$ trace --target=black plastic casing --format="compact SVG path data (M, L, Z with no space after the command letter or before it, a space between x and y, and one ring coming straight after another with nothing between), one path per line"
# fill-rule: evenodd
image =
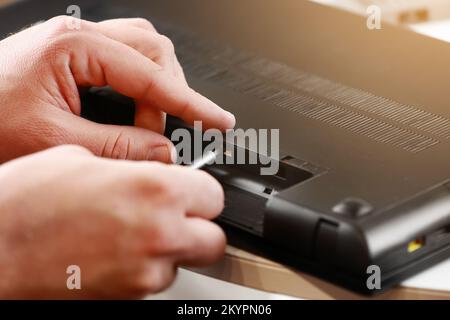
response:
M321 6L308 1L288 0L266 1L254 0L238 1L174 0L134 1L79 1L85 19L96 20L118 17L144 17L154 21L158 29L172 38L191 86L236 115L238 128L280 129L280 162L308 173L304 178L269 195L247 190L229 178L220 177L226 191L228 205L220 219L234 245L260 253L297 268L311 272L364 293L378 293L367 288L368 266L378 265L382 272L382 289L386 289L412 275L450 257L450 191L448 183L450 176L450 114L448 88L450 81L450 45L384 23L382 31L367 30L365 18ZM64 13L70 1L40 1L24 1L0 12L0 31L5 35L33 22ZM409 244L415 240L424 246L410 253ZM242 174L248 178L248 168L242 167Z

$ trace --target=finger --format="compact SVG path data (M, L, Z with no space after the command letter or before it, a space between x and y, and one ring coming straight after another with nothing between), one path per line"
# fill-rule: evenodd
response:
M140 103L136 103L135 110L135 126L138 127L147 129L160 134L164 134L166 121L166 114L158 109L148 105Z
M155 62L171 72L175 76L179 75L179 71L176 66L175 59L175 53L173 45L168 38L155 32L140 28L128 23L126 19L119 20L109 20L99 23L87 22L88 27L110 38L125 44L133 48Z
M151 22L145 19L141 18L125 18L127 19L121 18L123 19L113 19L100 22L100 24L106 24L113 23L117 25L120 25L124 27L128 26L132 26L154 33L158 33L158 32ZM176 76L180 78L187 84L185 75L183 69L180 64L176 54L174 56L175 60L174 64L175 66L175 70Z
M194 217L199 217L210 220L214 219L220 214L224 207L224 192L219 182L206 172L176 165L163 165L156 167L154 163L142 162L134 163L132 167L126 162L118 165L124 165L129 171L129 176L139 177L140 183L144 183L148 181L149 188L148 188L149 197L144 197L148 202L149 208L143 208L143 211L154 210L154 203L150 202L155 193L155 180L157 183L159 192L158 197L163 200L161 210L166 210L176 215Z
M62 125L65 131L65 143L70 143L84 146L98 156L115 159L138 160L148 160L157 161L165 163L173 163L175 159L175 148L170 140L160 134L141 128L122 126L104 125L95 123L72 115L67 113L63 115Z
M210 175L203 171L193 169L179 166L169 166L162 170L161 169L160 174L165 176L161 178L168 186L187 216L194 217L199 217L210 220L215 219L222 211L224 207L224 192L219 182Z
M124 28L132 26L152 33L158 33L154 26L148 20L140 18L129 18L127 19L117 19L107 20L99 23L104 26L106 27L113 26ZM173 60L172 64L174 68L174 73L176 77L180 79L187 84L186 78L183 69L180 64L175 52L169 45L170 50L168 51L173 54ZM163 44L167 40L163 38ZM139 47L133 47L138 50Z
M165 128L166 118L166 114L149 105L142 103L136 104L135 126L151 130L163 134ZM132 27L139 28L147 32L158 33L154 27L148 20L139 18L135 19L131 18L132 19L116 19L103 21L99 23L102 29L106 28L106 30L101 30L101 32L111 38L115 38L115 36L110 34L113 29L118 31ZM187 85L187 82L182 68L172 48L167 49L169 50L159 50L162 54L166 53L161 64L158 60L154 60L163 66L165 65L173 68L173 74ZM129 36L127 36L122 39L116 38L118 40L131 46L151 59L156 59L154 54L146 54L144 50L139 49L139 45L128 42ZM144 42L139 39L136 43L140 44ZM136 36L136 32L132 32L131 37ZM172 60L166 63L165 60ZM151 47L148 51L148 52L152 51Z
M136 287L140 289L140 291L146 291L148 295L148 293L154 293L162 291L170 286L173 282L176 276L177 269L172 260L173 259L166 259L162 258L156 259L149 258L145 263L143 269L136 279Z
M181 118L192 125L195 120L203 121L205 129L212 128L218 128L223 130L234 127L235 119L233 115L225 111L208 99L197 93L171 75L164 71L155 63L127 45L100 35L86 33L83 37L77 36L70 38L64 38L64 47L72 52L69 66L75 81L79 86L104 86L109 85L122 94L135 99L139 102L154 106L161 110ZM67 48L68 39L71 45Z
M88 26L98 32L110 38L128 45L154 61L164 68L169 70L182 81L187 84L183 73L173 50L173 45L168 44L166 38L159 35L151 23L144 19L115 19L103 21L97 24L88 22ZM166 114L153 106L141 102L136 104L135 122L135 126L147 129L162 134L164 134Z
M153 32L157 32L156 28L154 26L149 20L142 18L116 18L118 19L105 20L105 22L110 21L114 21L116 22L134 26L145 30Z
M176 55L175 57L176 61L175 62L175 67L178 71L178 75L184 82L184 83L188 84L186 78L184 71Z
M178 256L177 261L180 265L191 267L201 267L209 265L219 260L224 254L226 246L226 238L224 233L220 227L213 223L199 218L188 218L184 223L181 236L184 240L184 247Z

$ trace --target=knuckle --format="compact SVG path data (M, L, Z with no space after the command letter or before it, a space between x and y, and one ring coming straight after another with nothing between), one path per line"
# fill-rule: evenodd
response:
M88 42L86 38L86 33L82 32L75 32L71 31L65 26L60 26L56 25L51 27L51 29L47 32L45 46L43 46L43 52L47 56L44 58L54 61L58 61L58 57L61 57L63 53L68 53L74 50L74 48L79 48L84 46Z
M175 48L173 43L168 37L163 35L159 35L159 39L158 41L164 49L171 53L173 53L175 52Z
M72 49L80 46L91 40L93 35L98 33L82 20L80 20L80 27L74 27L74 17L62 15L52 18L46 22L46 47L52 50L56 49L68 51Z
M120 132L113 138L108 140L103 151L102 152L102 156L114 159L123 159L121 160L127 159L130 155L130 151L132 148L132 139L125 134Z
M177 201L178 194L176 190L176 185L170 182L169 178L166 174L166 166L160 163L152 162L151 164L145 166L145 173L141 167L132 174L128 173L127 178L128 184L127 188L131 189L135 195L144 197L144 199L152 200L157 199L162 203L172 205Z
M133 18L132 21L136 26L149 30L155 30L155 29L152 23L148 20L144 18Z
M64 15L60 15L50 19L47 22L48 27L50 31L51 35L55 37L58 36L68 33L70 30L69 26L71 22L69 19L71 18L69 17Z
M150 241L151 244L149 249L151 250L153 255L163 256L175 254L181 247L179 234L181 232L179 224L176 220L170 219L171 225L169 226L163 224L163 222L157 225L153 225L149 233Z
M180 189L177 185L172 166L158 162L151 162L148 172L152 173L151 174L151 179L147 179L152 181L155 187L157 196L166 201L176 201L180 194Z
M158 185L158 189L160 198L164 200L167 204L173 205L179 202L179 200L181 196L181 192L179 187L175 184L166 179L161 179Z

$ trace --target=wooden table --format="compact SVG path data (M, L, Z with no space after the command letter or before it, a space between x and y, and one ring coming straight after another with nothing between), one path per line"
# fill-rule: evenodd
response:
M368 297L359 295L308 274L295 271L290 268L239 249L229 246L225 258L217 264L207 269L194 269L195 272L225 281L260 290L275 293L306 299L368 299ZM450 300L450 260L438 267L429 271L422 279L406 282L402 285L372 298L373 299L443 299ZM439 283L442 287L437 286L435 281L430 281L431 276L443 280Z

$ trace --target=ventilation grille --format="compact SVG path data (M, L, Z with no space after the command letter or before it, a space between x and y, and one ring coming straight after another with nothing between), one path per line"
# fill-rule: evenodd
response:
M335 126L383 143L389 144L409 152L416 153L427 149L450 137L450 120L446 118L357 89L342 85L264 58L233 49L166 25L158 25L159 29L173 39L180 60L187 73L204 80L226 86L246 95L250 95L299 115Z

